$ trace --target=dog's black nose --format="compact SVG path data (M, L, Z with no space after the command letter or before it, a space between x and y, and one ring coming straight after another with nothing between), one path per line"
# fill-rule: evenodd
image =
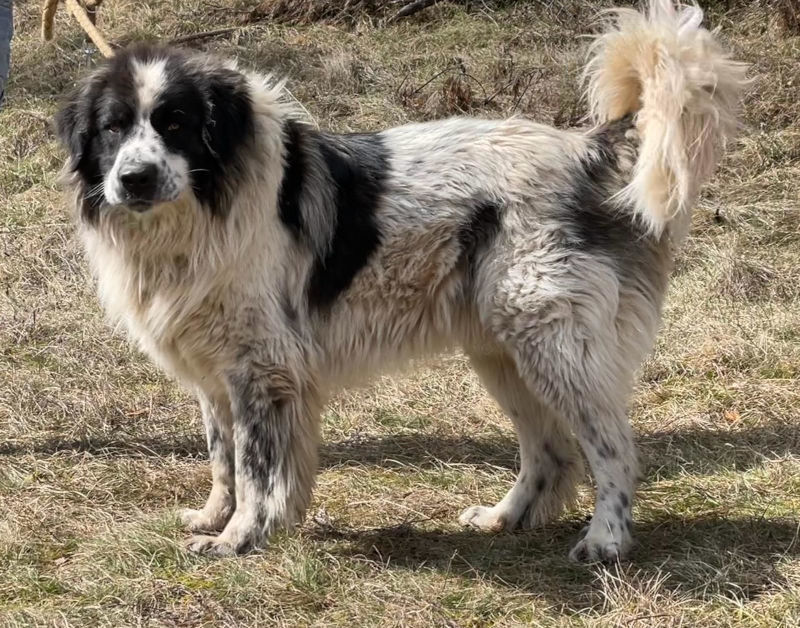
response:
M120 172L119 178L129 200L138 201L146 201L153 200L155 195L158 177L158 168L153 164L137 164L126 168Z

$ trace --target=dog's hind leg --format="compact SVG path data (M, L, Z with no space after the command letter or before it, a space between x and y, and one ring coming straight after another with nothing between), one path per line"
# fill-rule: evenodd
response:
M637 473L637 463L631 428L626 416L627 380L632 376L616 352L616 337L610 330L588 329L571 315L562 320L551 318L538 330L518 324L515 329L527 329L521 336L514 337L510 347L514 349L517 366L528 387L552 408L567 419L575 433L589 463L597 485L595 512L585 535L570 553L572 559L583 562L614 561L624 557L632 542L632 525L631 510Z
M232 429L232 415L229 400L224 396L215 399L199 391L198 396L205 428L212 475L212 488L206 503L201 510L185 509L179 512L180 519L188 529L194 532L219 532L224 528L235 509L235 478L234 447Z
M474 506L464 511L458 520L463 524L489 531L509 530L515 527L530 528L543 524L557 517L566 505L575 500L575 486L583 472L582 461L574 439L563 420L534 396L527 388L512 360L504 355L472 354L471 362L485 387L492 395L515 426L520 446L520 469L516 482L503 499L492 507Z
M631 513L637 473L636 455L631 428L626 415L626 396L620 380L615 373L615 361L601 339L593 342L592 335L580 330L576 335L571 321L546 341L519 342L517 359L519 367L528 386L542 396L548 404L566 417L574 430L590 466L597 485L595 511L586 533L569 554L572 559L582 562L606 561L612 562L624 557L632 544L632 522ZM603 355L610 357L604 364Z
M566 421L578 440L591 468L597 487L595 511L586 534L571 551L570 557L579 561L614 561L624 557L632 543L632 505L638 472L635 448L626 408L633 383L633 373L652 333L644 317L636 315L644 300L630 300L621 288L616 267L597 258L576 255L572 258L555 257L557 262L533 267L529 263L511 268L492 285L483 319L488 329L513 359L527 389Z

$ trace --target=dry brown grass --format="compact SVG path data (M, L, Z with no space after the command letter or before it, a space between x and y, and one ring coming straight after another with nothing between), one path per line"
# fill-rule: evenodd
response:
M103 322L55 178L62 157L43 119L54 111L57 97L96 61L76 27L60 11L56 46L44 46L37 41L38 2L19 3L9 103L0 120L0 625L107 626L241 625L394 626L794 626L800 623L800 155L800 46L760 4L719 1L711 10L738 55L751 61L758 78L745 107L746 128L701 202L692 237L679 261L656 351L644 368L632 412L644 463L636 510L639 543L631 564L615 569L573 567L565 554L590 510L591 494L585 487L578 507L542 531L489 537L460 529L455 522L461 508L500 497L512 481L517 456L512 431L459 356L426 365L413 375L381 379L367 390L343 392L326 412L319 487L309 517L297 536L279 536L265 553L217 562L184 554L174 508L201 502L210 483L196 405ZM572 123L583 113L575 82L591 2L564 0L559 2L442 4L411 20L376 29L363 14L348 23L279 24L268 19L205 46L290 77L290 89L322 126L339 130L369 129L459 112L493 116L521 113L545 122ZM241 0L227 6L203 0L105 2L100 25L113 41L146 35L167 38L238 23L261 3Z
M327 21L346 23L351 23L355 20L384 14L393 4L397 4L396 0L264 0L248 11L245 20L252 21L267 19L297 24L306 24Z

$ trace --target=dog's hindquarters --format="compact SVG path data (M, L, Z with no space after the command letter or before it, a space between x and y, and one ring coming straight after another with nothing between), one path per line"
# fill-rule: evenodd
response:
M586 456L597 483L598 495L594 517L586 536L573 550L572 557L581 560L616 560L630 548L632 523L631 510L637 472L636 454L626 410L635 371L655 336L669 265L669 251L666 239L636 241L632 230L625 240L575 244L568 221L555 222L550 231L541 231L536 250L526 255L511 253L488 260L480 295L481 317L488 330L511 359L518 376L533 399L541 401L547 411L545 419L564 422L552 433L562 436L574 432ZM528 411L514 422L539 420L543 413L532 413L530 401ZM526 434L544 426L516 426L522 444ZM534 455L545 461L545 440L541 440ZM519 228L507 238L521 240L526 236ZM503 244L513 250L513 243ZM620 238L626 232L620 227Z
M552 177L546 200L531 199L531 212L537 215L537 225L508 222L505 245L510 252L490 262L481 300L483 322L513 359L519 376L534 395L569 422L588 460L597 484L595 513L585 535L570 553L577 560L615 560L625 555L632 543L632 504L638 465L627 410L634 372L654 342L671 261L671 247L684 236L701 183L710 175L720 154L720 145L732 134L744 67L728 59L700 24L701 13L694 7L677 11L668 0L652 0L648 17L623 9L609 32L599 38L587 68L592 115L603 126L587 134L583 154L567 154L563 177ZM515 208L517 217L525 216L524 208ZM521 494L516 486L508 496Z

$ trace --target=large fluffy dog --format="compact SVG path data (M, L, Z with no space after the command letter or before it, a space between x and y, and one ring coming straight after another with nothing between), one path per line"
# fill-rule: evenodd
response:
M558 515L581 473L580 443L597 483L596 510L587 531L570 554L578 560L616 560L631 546L631 515L637 464L626 408L635 369L648 352L657 330L674 245L685 235L700 184L711 174L725 139L732 133L744 68L727 57L702 25L697 7L676 9L669 0L653 0L646 15L624 9L613 14L594 47L586 70L592 129L565 132L519 119L492 121L462 118L400 127L373 134L335 135L317 131L298 120L271 80L208 57L170 48L140 47L124 51L100 67L80 86L57 117L57 129L70 154L67 169L76 200L81 232L103 303L157 363L198 394L206 427L214 484L205 507L182 513L190 530L220 533L191 537L190 549L215 553L240 552L262 544L273 530L299 522L309 502L316 471L320 411L331 389L388 363L460 344L483 381L516 426L521 450L521 469L515 485L498 505L470 507L460 518L464 524L487 530L537 525Z

